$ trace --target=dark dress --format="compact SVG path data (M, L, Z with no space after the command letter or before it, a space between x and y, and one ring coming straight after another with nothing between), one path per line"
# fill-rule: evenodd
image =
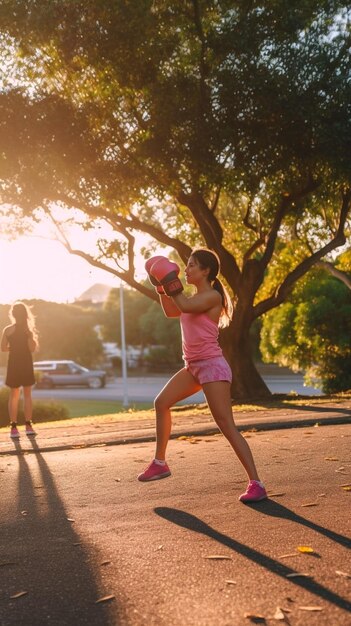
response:
M23 386L31 386L35 384L33 365L32 354L28 346L28 330L15 325L15 330L11 335L7 335L7 340L10 348L8 357L7 374L5 384L11 388L15 388Z

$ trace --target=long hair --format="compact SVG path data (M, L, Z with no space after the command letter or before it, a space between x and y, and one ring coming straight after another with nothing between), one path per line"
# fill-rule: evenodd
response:
M11 307L9 315L11 321L17 325L18 327L30 332L33 337L33 339L37 341L37 332L35 326L35 320L33 315L29 307L22 302L19 301L14 303Z
M222 328L228 326L232 318L233 312L233 306L228 293L224 286L219 279L218 275L220 272L220 262L216 253L211 250L204 248L197 248L192 251L191 256L196 259L201 269L205 269L209 268L208 280L216 291L218 291L222 299L222 309L219 322L219 327Z

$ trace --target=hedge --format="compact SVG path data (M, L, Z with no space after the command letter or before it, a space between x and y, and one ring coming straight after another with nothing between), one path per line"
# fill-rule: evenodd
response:
M64 406L56 402L51 401L47 402L41 401L39 402L33 402L33 409L32 418L34 423L62 420L67 419L69 415L68 409ZM9 425L8 403L9 393L9 389L3 386L0 390L0 427ZM24 415L21 401L20 403L18 414L18 421L24 423Z

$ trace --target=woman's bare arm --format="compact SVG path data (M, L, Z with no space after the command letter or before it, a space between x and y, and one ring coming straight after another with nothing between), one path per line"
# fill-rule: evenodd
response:
M37 343L33 337L33 333L29 332L28 337L28 347L31 353L32 351L32 353L36 350L37 346Z
M216 291L212 289L201 293L196 294L190 297L188 297L181 293L177 295L172 298L175 302L179 310L184 313L202 313L208 311L208 310L221 305L221 298L220 294Z
M6 327L3 331L2 335L1 344L1 350L2 352L6 352L9 351L10 348L8 340L6 333Z
M165 295L161 294L160 295L160 302L163 310L166 317L173 318L179 317L181 313L181 312L177 305L172 299Z

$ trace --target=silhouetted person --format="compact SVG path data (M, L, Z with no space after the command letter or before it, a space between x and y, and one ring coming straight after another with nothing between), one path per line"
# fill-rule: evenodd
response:
M8 407L11 425L10 438L18 438L20 434L17 428L17 421L18 407L21 387L23 387L25 424L25 431L27 435L35 435L32 424L32 387L35 383L32 354L35 350L37 346L37 333L35 327L34 318L28 306L21 302L17 302L12 305L9 316L12 323L3 330L1 342L1 350L9 353L6 379L5 383L10 389L10 393Z

